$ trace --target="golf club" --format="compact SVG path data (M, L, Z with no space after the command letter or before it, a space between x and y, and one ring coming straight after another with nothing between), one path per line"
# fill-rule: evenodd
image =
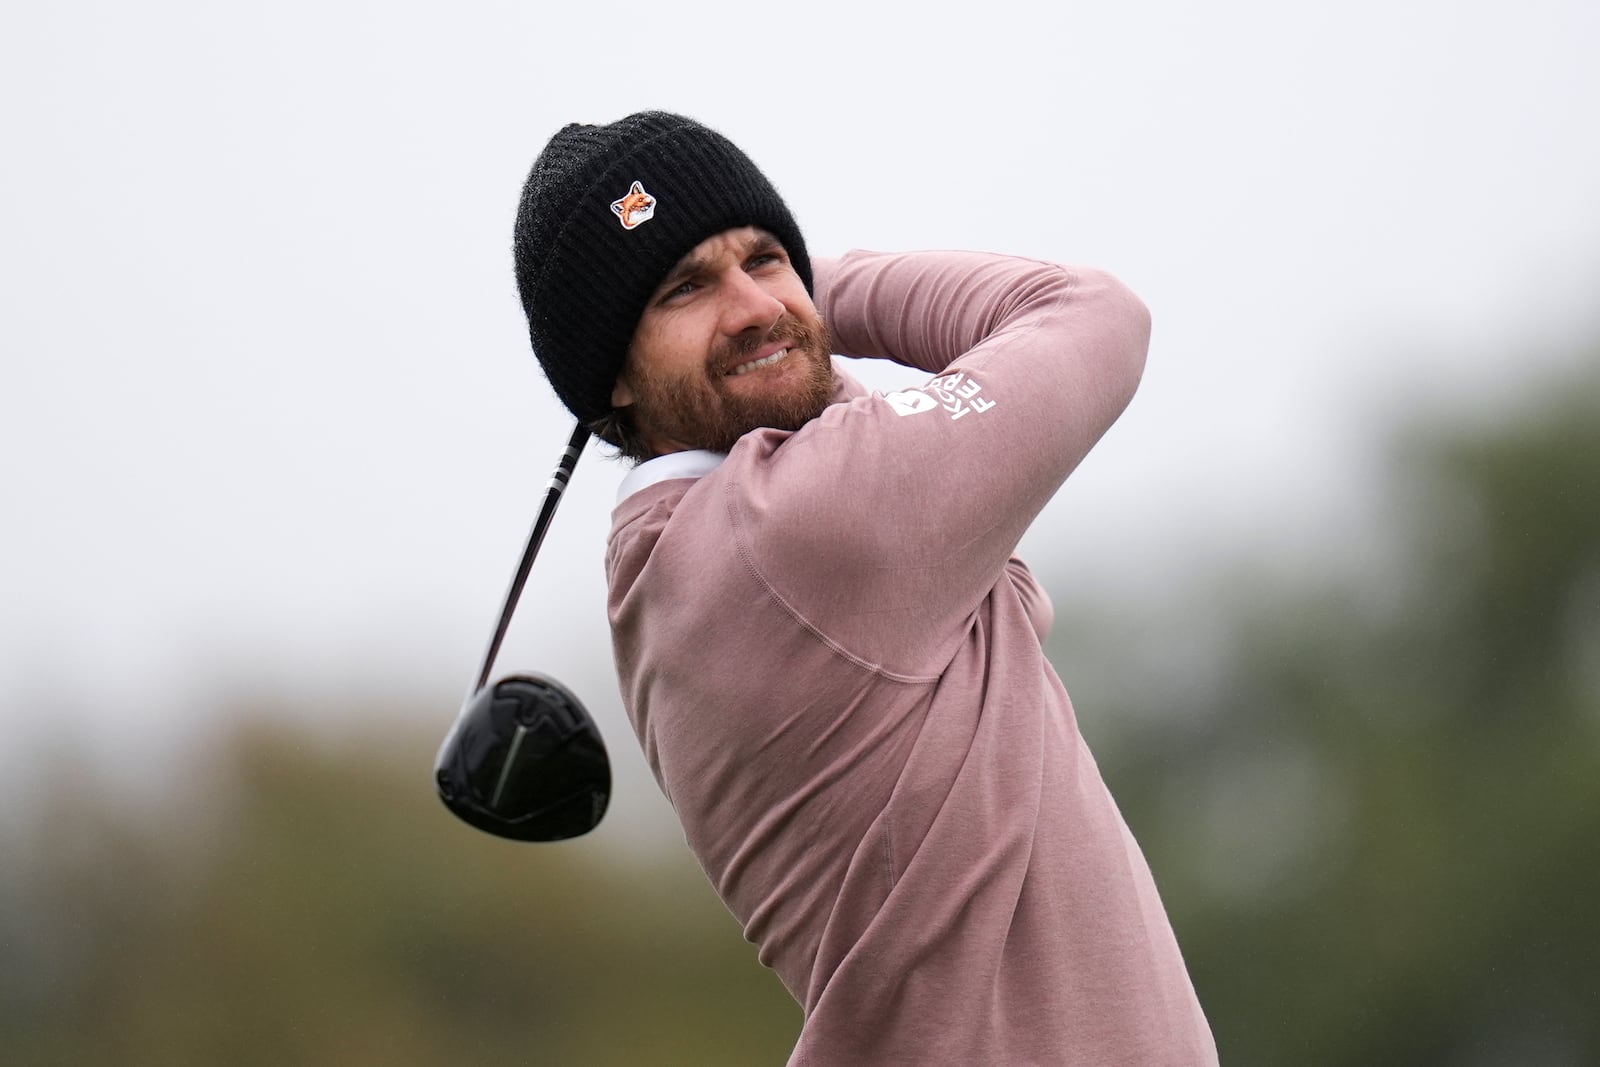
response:
M480 671L435 760L435 783L442 801L457 817L485 832L520 841L556 841L579 836L596 828L607 808L611 787L609 760L599 730L577 697L557 680L541 674L512 675L488 686L494 662L545 534L590 433L580 424L574 431L552 478L506 599Z

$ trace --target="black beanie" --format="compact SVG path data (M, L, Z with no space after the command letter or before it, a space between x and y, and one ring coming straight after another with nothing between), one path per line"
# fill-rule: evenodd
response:
M628 346L649 298L672 266L701 241L725 230L751 224L779 239L809 293L813 285L810 263L798 226L774 187L741 150L716 132L680 114L639 112L606 126L570 124L554 135L534 164L524 185L514 231L515 270L533 349L560 400L585 424L610 412L613 386L625 363Z

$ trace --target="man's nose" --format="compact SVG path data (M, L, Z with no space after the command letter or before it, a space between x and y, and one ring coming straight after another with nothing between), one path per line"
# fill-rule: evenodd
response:
M723 311L723 329L728 336L735 336L748 330L758 330L764 333L772 328L784 314L786 308L777 297L767 291L747 273L740 270L731 273L726 282Z

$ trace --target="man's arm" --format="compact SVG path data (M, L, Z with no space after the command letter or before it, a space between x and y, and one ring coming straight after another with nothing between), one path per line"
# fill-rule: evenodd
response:
M1142 374L1150 333L1149 311L1132 292L1106 272L1025 259L956 252L894 254L854 252L841 259L814 259L817 304L840 355L888 359L938 376L965 368L974 377L991 366L1005 378L995 388L1031 391L1052 405L1055 415L1072 415L1078 431L1067 444L1074 467L1127 406Z
M1105 272L974 253L937 252L908 254L853 253L837 261L817 260L817 302L841 354L891 359L937 376L923 388L835 405L800 433L780 444L759 471L770 484L749 486L749 514L729 516L741 525L768 584L819 628L854 649L875 647L887 615L905 612L929 621L966 616L995 584L1027 526L1132 398L1142 370L1149 334L1149 314L1135 295ZM890 665L903 670L941 654L935 647L905 649L903 635L877 651L909 661Z

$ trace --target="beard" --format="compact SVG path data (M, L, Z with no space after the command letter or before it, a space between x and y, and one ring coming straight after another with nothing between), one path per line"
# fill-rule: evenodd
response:
M699 373L672 375L637 368L632 383L634 394L633 415L637 428L653 439L719 452L729 452L738 439L758 427L795 431L820 414L830 403L835 387L828 334L820 319L809 322L788 313L765 335L742 335L719 344L708 356ZM750 360L761 347L777 341L788 341L789 354L784 359L803 361L803 377L786 389L745 395L729 388L733 379L722 370Z

